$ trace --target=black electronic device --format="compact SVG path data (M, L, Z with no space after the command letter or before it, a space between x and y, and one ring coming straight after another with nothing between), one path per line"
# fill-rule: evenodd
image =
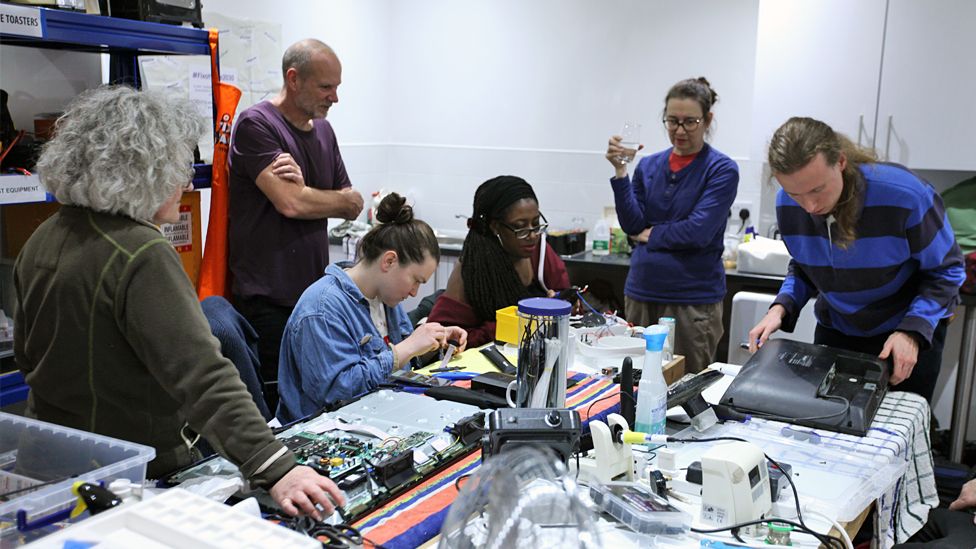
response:
M411 370L403 369L399 369L392 372L389 376L391 380L404 385L427 387L441 387L450 385L450 380L439 378L418 373Z
M514 376L517 370L515 366L493 345L488 345L479 350L500 372Z
M203 28L200 0L99 0L100 15L160 23L178 24L188 23L197 28Z
M515 379L514 375L507 374L499 372L487 372L477 376L471 380L471 389L500 397L504 399L511 383Z
M576 410L548 408L506 408L497 410L488 415L487 432L483 439L483 455L486 457L524 446L542 446L551 449L559 459L568 465L570 457L579 451L581 432L580 414Z
M622 362L620 377L620 386L621 398L620 403L621 415L631 429L635 429L636 419L636 401L634 389L635 382L633 380L633 362L631 357L625 357ZM629 398L622 396L626 394Z
M888 389L889 364L871 355L783 339L774 339L768 341L748 360L725 393L720 402L740 412L801 425L860 436L865 435Z

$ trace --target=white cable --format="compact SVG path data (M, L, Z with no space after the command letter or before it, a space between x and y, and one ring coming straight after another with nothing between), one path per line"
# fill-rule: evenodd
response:
M827 520L827 521L831 523L836 530L838 530L846 545L847 549L853 549L853 544L850 537L846 531L837 520L811 508L804 506L804 514L813 514Z

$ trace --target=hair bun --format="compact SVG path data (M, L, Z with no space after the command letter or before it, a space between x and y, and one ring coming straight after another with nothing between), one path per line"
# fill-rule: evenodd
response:
M392 191L382 199L377 209L376 218L379 222L384 223L403 224L410 223L414 218L412 206L406 204L406 198Z
M706 87L711 97L711 103L713 104L717 102L719 97L718 95L712 87L710 83L704 76L697 77L695 80Z

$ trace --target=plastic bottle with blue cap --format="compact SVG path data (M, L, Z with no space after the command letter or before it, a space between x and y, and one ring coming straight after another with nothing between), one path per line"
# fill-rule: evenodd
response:
M662 351L668 332L667 326L657 325L648 326L644 331L644 336L646 344L645 358L638 390L637 405L634 430L640 432L651 434L665 434L665 429L667 402L667 385L663 377L662 364Z

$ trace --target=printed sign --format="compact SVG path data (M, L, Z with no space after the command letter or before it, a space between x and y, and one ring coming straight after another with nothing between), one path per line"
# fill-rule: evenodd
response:
M180 219L177 223L161 225L161 228L165 236L178 253L192 251L192 217L190 205L181 205L179 209L180 215Z
M46 198L46 191L36 174L27 176L19 175L8 175L0 176L0 203L14 203L43 202Z
M41 12L39 8L33 8L21 6L16 6L4 3L0 5L0 33L5 34L41 38L44 36Z

